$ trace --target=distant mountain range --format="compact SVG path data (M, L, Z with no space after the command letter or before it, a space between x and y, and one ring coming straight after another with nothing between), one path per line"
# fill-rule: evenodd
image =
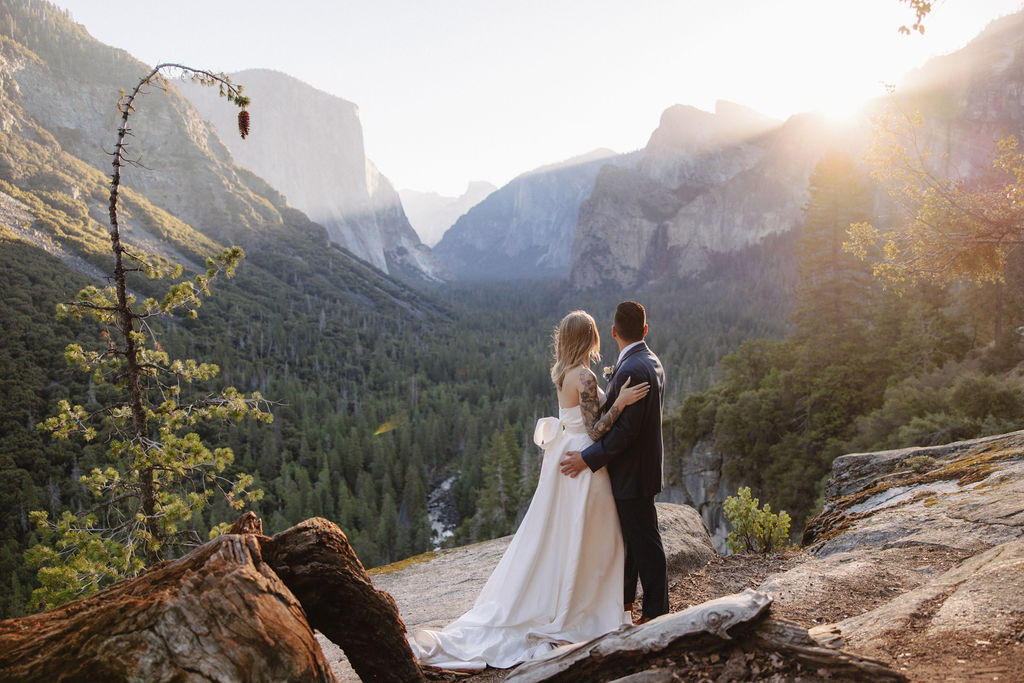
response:
M809 114L778 122L733 103L719 102L713 113L678 104L667 108L644 150L622 155L604 149L525 173L501 188L474 182L458 199L408 191L402 193L432 251L411 226L401 196L365 155L357 106L276 71L250 70L232 75L252 97L254 135L242 142L234 132L233 113L213 91L188 82L175 84L188 99L172 91L138 115L139 130L151 125L155 133L131 141L140 165L125 178L127 186L215 242L251 242L295 209L324 230L327 239L364 263L413 285L437 283L451 276L465 280L563 278L574 288L628 287L700 273L713 254L739 250L800 226L809 173L826 148L838 145L859 156L867 139L863 123L841 128ZM101 142L113 125L105 97L146 68L126 54L97 44L80 26L50 21L52 36L16 34L31 46L6 45L4 127L14 134L36 124L65 152L95 168L105 169L110 161ZM957 172L984 173L994 139L1024 129L1020 105L1023 14L995 21L962 51L933 60L909 75L896 90L925 113L926 134ZM155 248L174 250L158 239Z
M482 181L469 182L465 192L457 197L447 197L434 192L423 192L410 189L398 190L404 209L413 227L419 235L424 244L433 247L456 221L471 208L483 200L498 188L490 183Z
M606 165L627 166L635 162L635 155L619 155L607 149L599 149L587 154L522 174L465 213L444 235L434 249L437 258L457 279L518 280L542 277L564 277L568 272L570 254L576 233L579 206L590 194L599 171Z
M808 113L774 121L737 104L719 101L713 113L678 104L667 109L644 150L633 155L579 163L574 169L539 169L516 179L464 215L434 248L439 260L459 279L501 279L546 276L567 278L573 289L631 288L701 273L715 254L726 254L754 245L767 236L793 231L800 226L810 172L828 147L839 148L860 159L867 148L870 114L881 102L867 107L861 120L842 125ZM924 116L923 138L939 160L946 153L945 171L975 178L988 171L995 141L1010 134L1021 135L1024 125L1020 96L1024 86L1024 12L992 22L976 39L958 52L932 60L900 81L896 91L908 109L919 108Z

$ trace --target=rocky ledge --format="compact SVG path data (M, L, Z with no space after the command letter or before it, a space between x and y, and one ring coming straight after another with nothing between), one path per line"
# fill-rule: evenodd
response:
M779 601L811 603L833 593L837 583L859 586L876 594L878 604L865 612L812 628L810 633L822 643L846 647L860 653L891 661L911 672L920 667L942 669L944 678L965 679L984 675L987 679L1020 680L1024 675L1024 431L941 446L842 456L835 461L823 512L809 523L804 537L811 559L789 571L769 579L761 588L773 592Z
M748 564L777 571L742 573L746 556L718 557L697 512L685 506L659 504L659 516L669 557L672 613L640 626L627 626L591 642L568 646L509 671L489 670L474 676L418 668L404 639L405 627L440 627L467 609L508 544L507 538L418 557L366 574L341 530L325 519L313 519L268 539L251 513L238 521L234 532L97 595L39 615L0 622L0 677L4 680L108 679L301 680L467 680L664 682L678 680L1024 680L1024 431L944 446L842 456L835 461L824 510L807 525L804 548Z
M787 680L797 676L804 680L914 680L1024 680L1024 431L941 446L845 455L835 460L823 511L807 525L804 548L784 554L780 572L743 574L743 557L723 558L708 553L709 540L697 513L689 507L659 503L662 532L670 555L693 561L677 561L671 575L674 614L660 620L609 635L582 648L589 662L599 653L605 672L588 671L565 653L506 672L489 671L471 678L481 680L597 680L662 681L705 677L711 680ZM409 627L440 627L467 610L509 540L500 539L373 570L374 586L392 593ZM685 599L695 594L700 602L723 594L698 583L712 583L716 569L725 575L716 581L734 595L747 586L770 598L771 605L759 616L728 630L726 638L689 632L679 617L697 606ZM788 634L772 641L764 633Z

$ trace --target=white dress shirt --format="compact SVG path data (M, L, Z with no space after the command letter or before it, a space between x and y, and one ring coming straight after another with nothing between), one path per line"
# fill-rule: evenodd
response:
M642 339L628 345L621 350L616 362L615 367L617 368L620 363L630 349L644 341Z

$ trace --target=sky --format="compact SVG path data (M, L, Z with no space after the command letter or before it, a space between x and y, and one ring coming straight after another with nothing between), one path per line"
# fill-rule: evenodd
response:
M367 154L396 187L459 196L470 181L484 180L500 186L521 173L603 147L625 153L645 146L663 111L676 103L713 111L716 100L730 100L779 119L810 110L842 116L930 58L962 48L992 20L1022 9L1023 0L936 0L924 34L900 35L897 27L913 22L913 11L897 0L376 0L129 0L112 5L110 0L54 0L101 42L124 49L150 66L167 60L226 73L253 68L275 69L358 105Z

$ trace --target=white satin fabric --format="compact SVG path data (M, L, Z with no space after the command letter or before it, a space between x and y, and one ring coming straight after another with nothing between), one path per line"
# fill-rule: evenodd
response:
M557 465L565 451L581 450L592 443L585 431L580 407L561 408L559 418L542 418L535 429L535 442L545 450L536 491L520 527L471 609L441 631L419 630L407 635L413 652L422 664L450 669L477 670L487 667L507 668L544 654L559 645L590 640L629 622L622 609L624 549L615 505L606 469L591 474L588 468L574 479L561 474Z

